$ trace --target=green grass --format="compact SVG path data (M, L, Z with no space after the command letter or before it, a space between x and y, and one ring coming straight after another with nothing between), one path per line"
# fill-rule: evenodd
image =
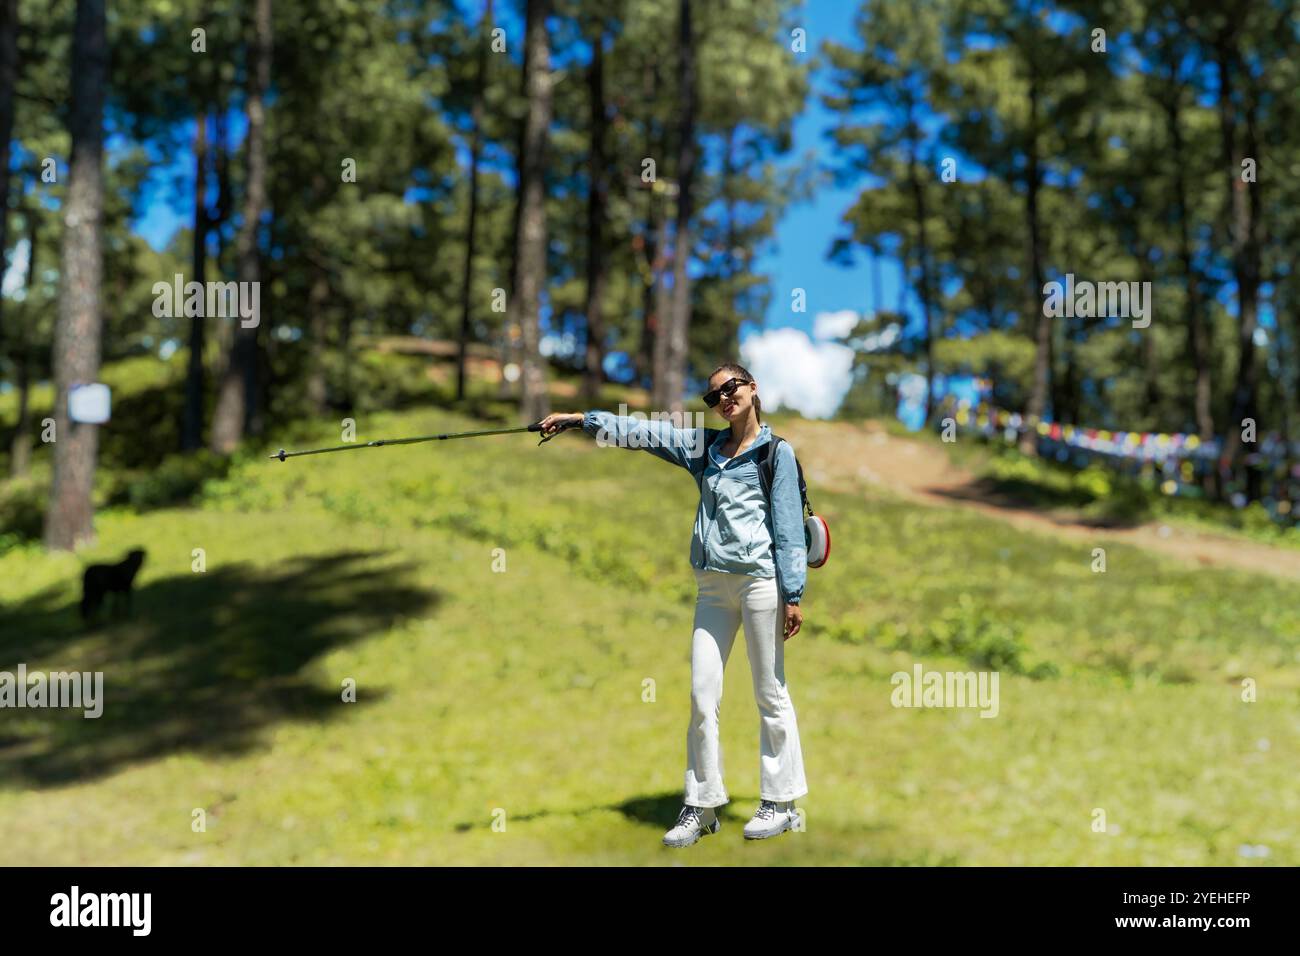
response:
M680 801L689 687L688 649L694 594L687 554L696 493L689 476L643 453L600 448L577 434L541 446L525 435L270 462L251 452L205 486L197 507L101 511L96 546L74 558L19 544L0 557L0 670L104 670L107 704L98 722L47 711L0 711L0 864L808 864L1253 865L1239 847L1267 845L1266 864L1300 864L1295 769L1300 762L1300 602L1293 584L1229 571L1198 570L1105 540L1108 572L1092 574L1092 546L1032 535L976 513L919 506L877 493L815 495L836 536L831 563L810 573L804 631L788 645L787 670L807 763L806 831L751 846L738 832L757 799L757 723L741 641L736 647L722 719L731 804L721 834L683 852L658 845ZM928 668L1001 668L1000 714L892 707L890 675L920 661ZM146 547L134 617L83 633L74 615L81 566ZM412 410L358 417L358 439L473 427L475 421L449 412ZM337 430L298 428L294 443L337 443ZM1112 833L1093 833L1093 809L1104 808ZM1257 681L1258 702L1241 702L1242 679ZM357 681L357 703L340 701L346 679ZM207 832L192 832L194 809L206 809ZM207 571L192 572L193 549L204 548ZM642 701L645 680L655 681L655 701Z

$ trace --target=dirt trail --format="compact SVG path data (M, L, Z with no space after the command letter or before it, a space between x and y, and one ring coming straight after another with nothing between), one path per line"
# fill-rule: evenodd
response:
M796 446L811 483L851 493L865 482L880 486L900 495L929 505L969 508L1003 520L1016 527L1089 542L1104 540L1118 541L1157 552L1200 566L1228 567L1300 581L1300 551L1153 522L1134 526L1103 526L1066 515L1039 512L1001 497L972 474L953 465L944 451L927 443L889 435L881 425L800 420L782 424L781 432Z

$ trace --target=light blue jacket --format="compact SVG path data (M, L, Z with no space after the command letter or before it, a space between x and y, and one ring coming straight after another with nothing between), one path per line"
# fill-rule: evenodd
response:
M746 574L763 578L777 577L784 603L799 604L805 586L807 557L802 502L799 492L794 451L786 441L779 448L773 480L771 516L761 486L755 451L773 437L769 426L763 423L753 443L741 454L726 461L719 456L729 434L728 429L676 428L671 422L594 410L584 413L583 430L603 444L643 450L691 472L701 492L691 545L690 562L696 568Z

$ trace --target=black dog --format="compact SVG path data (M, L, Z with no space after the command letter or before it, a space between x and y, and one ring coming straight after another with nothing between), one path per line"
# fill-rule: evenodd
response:
M82 619L87 622L102 605L106 594L113 593L113 609L118 609L119 601L124 601L127 613L130 613L133 581L145 558L146 552L142 550L132 550L123 561L112 565L93 565L86 568L83 578L83 595L80 606Z

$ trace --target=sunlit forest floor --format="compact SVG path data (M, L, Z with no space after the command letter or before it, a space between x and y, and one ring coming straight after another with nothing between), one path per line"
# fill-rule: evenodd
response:
M1300 589L1289 579L1144 547L1124 530L1009 521L1005 509L954 504L939 492L898 486L898 456L944 452L867 427L765 415L796 446L835 538L831 563L809 573L804 630L787 645L787 672L807 760L806 831L747 845L739 832L757 802L757 725L742 641L734 651L722 721L731 803L720 834L682 852L658 844L680 801L689 692L688 650L695 585L686 559L697 490L686 474L644 454L597 447L583 435L565 434L541 447L527 434L269 462L274 447L338 443L337 421L306 424L250 453L185 507L103 509L94 548L72 557L20 544L0 556L0 670L103 670L106 708L98 721L53 711L0 711L0 864L616 864L1295 865L1300 863ZM894 708L890 676L919 662L927 668L1000 671L1000 711ZM84 632L76 614L81 567L93 560L116 560L133 546L148 549L131 616ZM473 428L482 420L436 407L361 415L357 439ZM1106 548L1106 573L1093 572L1093 547ZM1245 680L1255 682L1257 701L1241 700ZM347 681L355 681L356 703L341 701Z

